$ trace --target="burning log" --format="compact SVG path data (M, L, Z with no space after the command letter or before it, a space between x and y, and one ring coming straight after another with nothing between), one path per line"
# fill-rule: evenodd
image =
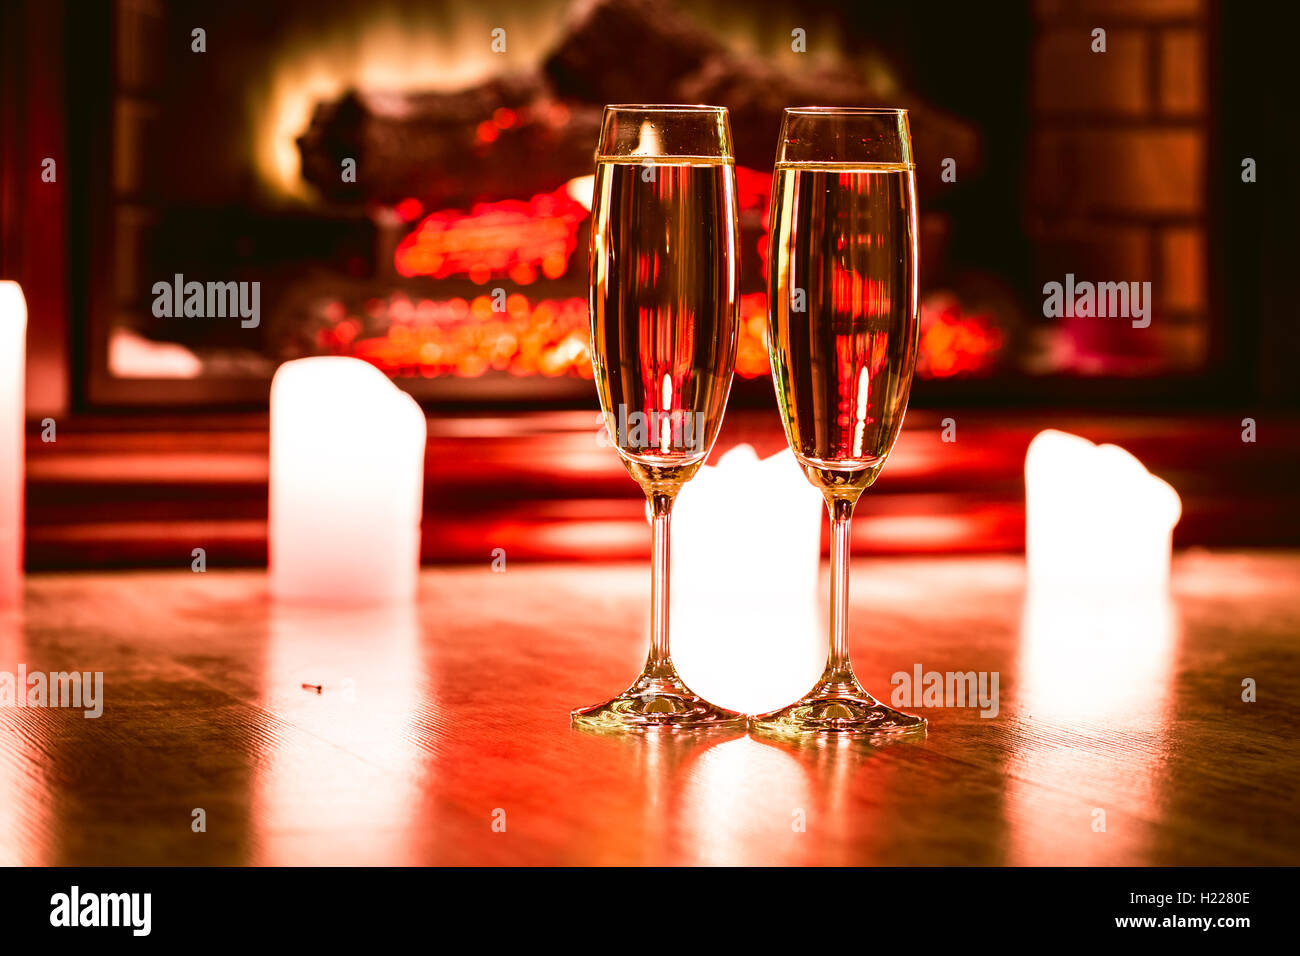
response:
M550 191L575 176L589 174L600 121L600 108L557 101L549 92L541 75L504 77L455 93L395 93L351 91L335 102L317 104L308 130L298 140L303 176L329 200L340 202L368 201L391 205L412 197L430 208L463 205L481 198L524 197ZM342 163L347 158L356 159L356 182L343 182Z
M835 70L797 76L786 75L758 60L725 58L712 61L700 72L684 79L679 89L680 102L715 103L729 107L737 163L757 169L769 169L774 161L783 109L790 106L884 106L908 109L913 141L913 159L919 168L932 174L927 183L938 186L940 165L944 158L953 157L965 176L978 170L979 146L976 131L968 124L906 94L886 96L873 92L870 87Z
M773 163L783 108L794 106L883 106L909 109L918 166L937 171L943 157L953 157L961 170L974 170L978 162L978 138L971 125L908 96L879 89L846 68L824 69L804 74L785 73L756 57L734 55L682 12L656 0L598 0L581 9L544 67L559 94L593 103L649 102L714 104L729 107L737 163L756 169L769 169Z
M971 125L908 96L891 94L845 68L790 75L755 57L735 55L685 14L657 0L597 0L578 8L564 37L545 62L542 74L507 76L456 93L349 92L336 102L317 104L309 129L298 139L304 177L332 201L395 203L406 198L420 199L427 208L461 206L478 199L526 198L553 190L573 177L590 173L603 104L626 102L710 103L729 107L738 164L760 170L772 167L782 108L793 105L898 106L909 108L918 166L935 173L930 180L938 189L940 160L951 156L965 172L978 167L979 141ZM341 164L346 157L357 160L357 182L342 182Z
M597 104L689 102L674 96L683 78L699 72L710 62L726 57L724 46L671 4L659 0L599 0L575 6L562 41L545 61L544 69L559 94L573 99Z

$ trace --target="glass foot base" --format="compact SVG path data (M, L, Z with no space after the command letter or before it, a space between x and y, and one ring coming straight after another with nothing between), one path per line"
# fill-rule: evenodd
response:
M879 702L855 682L822 683L801 700L782 709L750 718L750 728L757 733L785 737L800 737L826 735L850 735L860 737L924 734L927 725L924 718L898 711Z
M745 729L747 716L712 705L689 690L674 673L670 678L641 677L625 692L607 702L571 711L571 724L582 729L599 731L632 732L647 730L676 730Z

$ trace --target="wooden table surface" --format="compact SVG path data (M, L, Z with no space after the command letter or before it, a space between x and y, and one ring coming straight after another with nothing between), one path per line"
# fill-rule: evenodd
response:
M272 607L258 571L134 572L29 576L24 612L0 618L0 671L103 671L105 705L98 720L71 709L0 707L0 864L1300 864L1300 718L1300 554L1188 553L1176 559L1172 603L1146 598L1120 604L1085 597L1025 600L1021 559L1005 557L855 561L852 594L855 661L864 684L886 698L896 671L986 671L999 673L999 713L985 718L973 707L925 708L927 737L878 747L857 744L789 745L748 737L596 737L570 729L567 710L622 690L644 655L648 568L639 565L460 567L425 570L418 608L393 611L319 611ZM1245 678L1256 681L1258 701L1241 700Z

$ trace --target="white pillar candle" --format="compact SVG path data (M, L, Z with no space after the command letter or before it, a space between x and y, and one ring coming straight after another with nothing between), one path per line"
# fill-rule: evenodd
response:
M288 362L278 369L271 385L271 439L269 529L270 591L279 600L348 604L381 603L413 599L418 584L426 421L417 403L371 364L344 357L315 357Z
M1034 587L1053 586L1111 591L1167 586L1169 576L1172 530L1182 513L1178 493L1166 482L1150 473L1135 456L1115 445L1096 445L1081 437L1052 429L1039 433L1030 444L1026 458L1026 554L1028 578Z
M824 612L826 598L819 586L821 529L826 509L821 495L805 478L789 449L761 461L751 447L743 444L727 452L714 467L704 467L682 490L672 516L671 619L671 655L684 681L696 693L718 705L746 713L760 713L792 703L810 689L825 668L829 647Z
M23 524L25 372L26 303L20 286L14 281L0 281L0 607L19 603L23 558Z

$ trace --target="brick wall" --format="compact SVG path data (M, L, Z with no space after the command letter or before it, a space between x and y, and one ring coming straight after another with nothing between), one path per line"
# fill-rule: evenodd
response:
M1092 357L1057 358L1057 364L1079 371L1137 372L1194 369L1204 363L1209 342L1206 234L1207 76L1207 0L1034 0L1027 230L1035 244L1038 285L1073 272L1079 281L1151 281L1154 304L1152 326L1142 331L1112 323L1105 334L1089 338ZM1093 52L1093 29L1106 30L1106 53ZM1048 339L1064 330L1047 330Z

